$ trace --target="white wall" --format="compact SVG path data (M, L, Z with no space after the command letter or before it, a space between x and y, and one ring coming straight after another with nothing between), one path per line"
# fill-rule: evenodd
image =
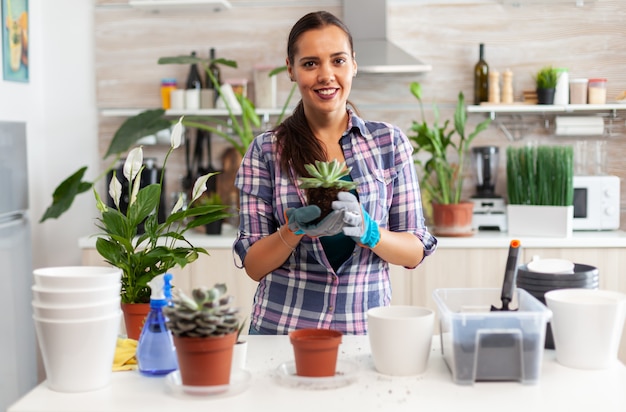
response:
M84 165L97 165L97 124L94 81L93 2L82 0L29 0L29 59L30 79L29 83L8 82L0 79L0 120L24 121L27 125L29 176L29 186L33 238L33 267L71 265L80 264L80 253L77 242L78 238L94 232L95 206L92 195L88 192L80 196L72 207L71 212L59 219L38 223L46 208L51 203L53 190L63 179ZM89 166L87 178L93 178L97 171L95 166Z

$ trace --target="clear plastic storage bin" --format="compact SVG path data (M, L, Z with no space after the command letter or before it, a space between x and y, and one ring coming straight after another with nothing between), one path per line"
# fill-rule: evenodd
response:
M539 379L544 348L546 326L552 315L551 311L542 303L523 289L516 289L511 305L512 311L490 311L491 305L501 309L501 289L460 289L436 289L433 293L433 297L438 307L442 353L445 361L450 369L455 383L463 385L470 385L477 381L519 381L525 384L535 384Z

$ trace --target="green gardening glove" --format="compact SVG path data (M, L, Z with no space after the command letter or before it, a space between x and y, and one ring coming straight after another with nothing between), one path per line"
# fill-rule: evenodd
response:
M318 223L312 223L321 215L321 211L319 207L315 205L311 205L298 208L291 208L286 210L285 215L289 229L297 235L305 234L310 237L319 237L336 235L342 231L344 224L344 211L333 211Z

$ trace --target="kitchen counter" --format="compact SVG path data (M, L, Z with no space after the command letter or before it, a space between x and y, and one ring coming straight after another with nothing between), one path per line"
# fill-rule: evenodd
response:
M293 352L287 336L248 336L247 369L252 377L244 391L229 397L193 397L176 395L168 390L165 378L151 378L140 375L137 371L113 373L112 384L108 387L97 391L71 394L50 391L43 382L9 408L7 412L131 411L135 412L176 411L271 411L276 412L297 410L302 412L326 410L335 411L446 411L515 412L573 410L599 410L606 412L626 410L626 366L618 362L610 370L581 370L564 367L556 362L554 350L546 350L543 358L541 375L536 385L526 385L516 382L478 382L471 386L462 386L455 384L441 354L439 337L435 335L428 368L424 375L417 377L391 377L379 374L374 369L367 336L344 336L339 355L339 362L352 362L358 365L356 380L346 386L329 389L312 389L303 385L292 387L276 380L278 366L293 359Z
M571 237L518 237L524 247L537 248L621 248L626 247L626 231L575 231ZM438 237L438 248L508 248L511 238L506 232L488 231L479 231L474 236L466 237ZM235 239L236 231L233 227L226 227L222 235L206 235L199 232L188 233L187 237L194 246L212 249L231 248ZM84 237L79 240L79 248L84 249L95 248L95 237Z

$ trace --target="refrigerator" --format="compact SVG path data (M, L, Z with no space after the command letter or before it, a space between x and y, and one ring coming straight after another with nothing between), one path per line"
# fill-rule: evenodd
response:
M0 411L5 411L11 404L24 395L38 383L38 360L36 338L32 313L32 253L29 212L26 125L20 122L0 122L0 305L0 353L2 357L0 364Z

